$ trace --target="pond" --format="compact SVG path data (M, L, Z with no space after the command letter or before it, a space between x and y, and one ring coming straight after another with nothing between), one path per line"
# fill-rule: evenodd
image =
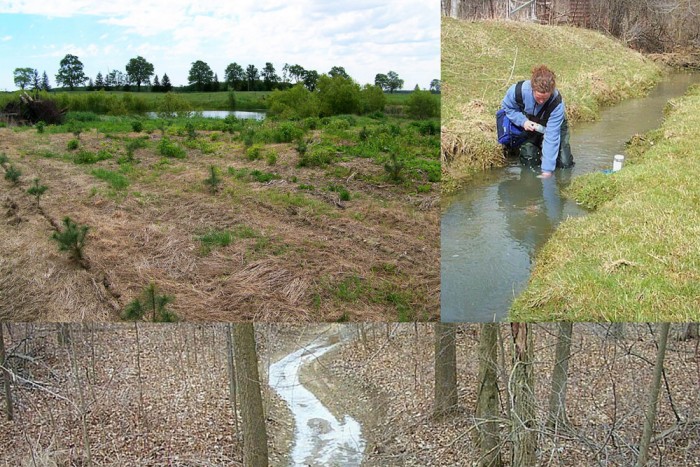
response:
M571 131L571 146L576 166L568 170L557 170L555 178L545 180L539 179L533 171L521 168L517 161L512 161L508 166L486 172L463 191L443 199L443 210L441 220L441 320L445 322L476 322L499 321L506 320L511 303L527 284L536 254L563 219L586 214L574 201L560 196L560 190L571 182L572 178L588 172L612 169L614 154L624 154L625 143L635 134L644 133L660 126L663 118L663 108L669 99L683 95L690 84L700 83L700 73L677 73L660 83L646 98L633 99L603 110L597 122L576 124Z
M201 116L205 118L218 118L222 119L232 115L240 119L248 119L263 120L266 116L266 111L261 110L259 111L233 111L211 110L201 111L191 112L189 116ZM148 112L147 115L151 118L157 118L157 112Z

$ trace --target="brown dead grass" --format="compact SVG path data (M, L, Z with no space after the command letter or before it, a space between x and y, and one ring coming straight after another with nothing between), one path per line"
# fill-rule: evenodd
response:
M3 320L65 321L118 319L118 313L152 281L162 292L176 297L171 307L182 319L201 321L331 321L339 319L396 321L396 305L363 297L350 301L338 300L333 287L347 277L362 277L373 291L389 288L410 296L416 319L437 319L439 311L439 226L436 194L417 195L403 192L398 186L370 184L357 175L382 170L361 159L346 164L351 175L340 180L330 179L323 169L297 169L297 154L287 145L273 145L279 159L272 168L263 160L247 161L240 143L221 139L213 155L190 149L187 160L175 160L163 170L153 149L140 149L135 156L140 159L127 196L110 194L106 184L89 174L96 167L119 170L114 158L88 167L35 154L45 150L63 154L71 134L39 135L32 131L1 129L5 154L23 171L22 186L15 189L2 180L0 194L11 197L19 206L18 215L24 220L16 225L1 219L3 251L0 255L1 282L0 305ZM71 265L50 239L51 222L58 224L65 215L90 228L84 254L90 267L86 270ZM312 194L304 193L293 184L280 179L269 184L243 183L225 174L226 167L246 167L278 173L318 187ZM210 230L232 229L243 225L257 232L259 237L239 239L227 246L203 255L197 237ZM94 131L81 134L81 145L92 151L107 147L120 149L124 145ZM25 192L34 176L50 188L41 200L45 218L33 206L33 201ZM223 187L216 196L209 193L203 182L212 163L222 170ZM342 183L355 196L348 202L339 202L336 193L325 191L325 184ZM285 196L298 196L327 205L323 213L312 204L299 206L283 202ZM395 273L379 276L374 271L391 264ZM40 279L51 269L50 281ZM274 202L269 193L278 192Z

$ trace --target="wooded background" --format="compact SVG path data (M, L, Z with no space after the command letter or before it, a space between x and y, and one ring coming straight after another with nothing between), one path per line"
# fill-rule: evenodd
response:
M532 21L548 24L569 24L597 30L616 37L629 46L641 51L658 53L700 48L700 2L695 0L537 0L532 2L523 0L442 0L442 15L465 19L502 19L509 18L517 20ZM522 7L513 14L508 13Z

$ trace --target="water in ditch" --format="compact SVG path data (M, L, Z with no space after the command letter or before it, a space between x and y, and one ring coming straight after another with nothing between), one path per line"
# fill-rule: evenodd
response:
M288 405L294 417L295 426L294 443L291 459L294 466L360 466L365 446L360 424L352 417L345 415L339 420L312 392L302 385L299 377L302 366L321 356L341 343L332 343L326 339L320 339L291 353L270 366L269 375L270 385Z
M643 133L660 126L663 118L663 109L668 100L684 94L690 84L700 83L700 73L676 73L664 80L645 98L633 99L603 110L598 121L591 123L579 123L571 129L571 145L576 165L572 170L557 170L555 178L545 180L537 178L535 172L520 167L517 161L512 161L508 166L486 172L462 191L443 199L443 210L441 220L441 320L445 322L474 322L501 321L507 318L508 310L514 298L526 286L536 253L551 235L560 222L570 216L579 216L586 213L573 201L560 196L560 190L570 182L572 178L588 172L611 169L615 154L624 154L625 143L635 134Z

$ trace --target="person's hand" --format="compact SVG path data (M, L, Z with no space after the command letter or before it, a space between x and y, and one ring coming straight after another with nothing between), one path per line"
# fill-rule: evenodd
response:
M544 179L550 178L553 176L553 172L545 171L544 171L539 175L536 177Z
M529 120L526 120L523 126L523 128L527 131L536 131L537 125L536 123Z

